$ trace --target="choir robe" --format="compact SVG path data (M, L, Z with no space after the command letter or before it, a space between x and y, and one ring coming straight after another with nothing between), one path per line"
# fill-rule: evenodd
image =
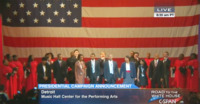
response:
M39 64L35 61L33 61L30 63L31 67L29 68L30 72L30 73L26 80L26 92L30 91L31 90L35 88L33 87L37 87L37 64Z
M22 63L19 61L14 61L14 64L18 67L17 76L17 83L18 87L17 85L17 90L20 91L22 90L24 83L23 85L24 79L24 72Z
M2 66L1 72L0 76L1 74L1 84L4 85L4 89L5 93L7 93L10 99L13 99L14 94L13 91L13 87L14 87L12 83L13 83L12 79L12 75L9 80L8 78L7 80L7 75L8 73L12 73L12 68L9 66Z
M193 75L192 77L191 72L189 68L187 70L187 86L186 86L189 91L194 92L198 92L199 90L199 81L198 76L199 78L198 65L198 61L198 60L196 59L188 61L187 66L192 66L194 70Z
M13 92L15 96L16 95L18 90L17 89L17 85L18 87L17 82L17 73L12 76ZM15 61L11 61L10 63L9 61L9 65L12 69L17 67L14 62Z
M186 60L179 60L179 59L175 61L174 66L176 68L175 73L175 80L176 86L174 87L179 88L185 88L185 83L186 85L185 81L186 83L186 75L185 75L182 73L181 72L179 68L182 67L186 67Z
M148 67L146 73L147 78L148 82L148 86L147 84L146 88L151 88L151 81L148 74L149 72L149 66L151 62L153 59L151 58L145 58L145 61Z

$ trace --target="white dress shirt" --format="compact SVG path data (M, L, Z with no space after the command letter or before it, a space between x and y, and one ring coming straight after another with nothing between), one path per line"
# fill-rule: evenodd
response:
M130 63L126 63L126 71L130 71Z
M46 76L46 66L44 64L43 67L44 76Z
M113 69L114 69L113 66L113 61L111 60L109 60L109 66L110 74L114 74Z

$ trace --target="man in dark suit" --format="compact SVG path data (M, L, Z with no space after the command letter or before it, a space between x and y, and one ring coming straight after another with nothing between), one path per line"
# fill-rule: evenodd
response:
M75 52L76 54L78 50L74 50L76 51L73 51L70 53L71 57L67 59L67 61L66 62L68 67L72 69L71 71L68 71L68 80L70 84L74 84L75 82L75 62L77 61L77 57L75 56ZM78 53L79 53L79 52L78 51Z
M104 69L104 77L107 84L115 84L117 78L119 77L119 73L117 64L115 61L114 62L112 58L113 58L112 54L110 54L109 57L108 61L105 62Z
M149 77L151 81L152 85L152 88L156 88L156 84L158 84L158 87L161 88L161 85L163 81L163 62L159 60L159 55L157 54L156 53L153 61L151 61L150 65L149 69L150 67L149 71L150 69L149 73Z
M38 79L37 80L39 84L50 84L51 82L51 69L49 65L47 63L47 59L48 58L44 57L43 56L42 61L39 65L38 63L37 69L37 73Z
M63 60L62 59L62 55L60 54L57 55L58 59L58 60L55 61L53 65L54 75L54 80L58 83L56 84L60 84L65 83L65 82L67 79L67 66L65 61Z
M91 58L91 60L86 63L87 71L87 78L89 79L91 84L96 84L99 80L100 65L98 61L95 60L95 55L93 52L90 56Z
M170 71L168 70L170 70L170 66L171 62L168 58L169 54L168 52L164 52L163 55L163 60L164 74L164 80L163 85L164 83L164 88L169 88L169 75Z
M107 54L105 52L101 52L100 55L100 59L98 59L98 61L100 65L100 74L98 83L101 84L103 83L104 75L104 65L106 61L105 55Z

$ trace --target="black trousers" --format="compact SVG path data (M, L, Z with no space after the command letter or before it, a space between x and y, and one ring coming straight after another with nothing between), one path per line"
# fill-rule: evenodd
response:
M99 79L98 83L101 84L103 83L104 75L100 75L99 78Z
M110 75L112 76L108 79L107 78L106 84L115 84L116 82L116 78L115 80L114 75Z
M164 80L163 85L164 83L164 88L169 88L169 75L164 75Z
M90 84L97 84L97 79L96 75L92 74L91 78L90 79Z
M152 88L161 88L162 82L161 83L160 78L152 78L151 85L152 83ZM155 86L158 85L158 87Z

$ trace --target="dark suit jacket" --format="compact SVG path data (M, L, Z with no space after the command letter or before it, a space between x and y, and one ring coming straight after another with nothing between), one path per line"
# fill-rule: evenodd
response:
M104 75L104 65L107 60L105 58L105 61L100 58L101 59L98 59L99 64L100 62L100 73L98 74L103 75Z
M43 65L42 63L38 64L37 69L37 74L38 78L37 79L38 83L51 83L51 69L49 65L48 64L44 65L46 66L46 77L48 77L48 81L47 79L45 82L44 77Z
M149 78L155 79L156 80L160 80L160 78L163 78L163 62L159 60L157 66L156 68L154 64L154 59L153 61L151 61L150 65L149 69L150 67L149 72Z
M92 78L92 76L96 76L94 77L98 78L96 77L100 75L100 66L99 62L95 60L95 71L94 75L92 75L93 73L92 72L92 68L91 61L89 61L86 63L87 71L87 78L88 76L91 80Z
M136 68L134 63L132 62L130 62L130 72L131 70L130 75L131 78L136 78ZM124 63L126 62L122 63L120 71L120 77L122 77L122 74L124 79L126 78L126 63Z
M165 62L163 62L164 71L164 75L167 75L168 77L170 70L169 72L171 62L168 58Z
M66 62L62 60L61 65L60 67L60 65L58 61L59 60L56 60L53 65L54 75L54 79L55 77L57 82L58 82L62 81L60 82L64 82L64 78L68 77L67 76L67 67Z
M109 62L108 60L107 60L104 65L104 78L108 80L109 81L111 79L112 75L111 73L110 75ZM114 76L115 81L119 76L119 73L117 64L114 60L113 62Z

